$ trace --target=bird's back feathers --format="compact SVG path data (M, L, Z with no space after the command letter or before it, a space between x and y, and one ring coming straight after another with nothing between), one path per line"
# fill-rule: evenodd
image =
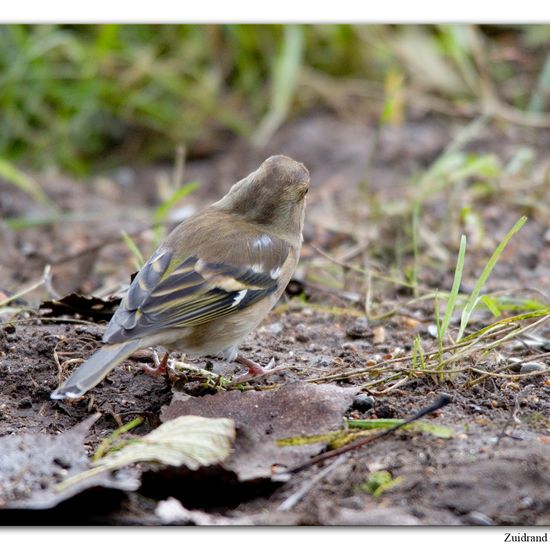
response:
M167 241L146 263L135 278L120 306L111 320L103 337L104 343L118 343L132 339L146 337L166 331L199 325L241 310L274 293L280 286L281 269L288 257L291 246L286 241L247 224L239 224L230 219L218 218L216 227L209 223L208 215L203 215L187 221L187 227L168 237ZM220 232L220 226L225 235L229 235L233 246L220 247L212 232ZM185 243L175 243L181 233L185 235ZM200 245L205 240L210 243L208 247ZM178 250L177 256L172 250Z

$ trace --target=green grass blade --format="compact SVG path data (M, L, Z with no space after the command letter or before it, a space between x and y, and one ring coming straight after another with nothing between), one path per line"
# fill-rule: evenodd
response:
M440 317L439 306L439 301L438 292L436 289L436 294L434 299L435 311L435 321L437 332L437 339L439 354L440 362L443 355L443 338L442 325Z
M185 184L179 188L166 200L157 208L153 216L153 223L156 225L163 223L166 219L170 210L181 200L187 196L192 192L199 187L199 183L195 182L191 182L186 184Z
M518 232L528 219L523 215L504 237L493 253L486 265L477 281L471 294L468 299L461 316L461 323L457 339L457 341L460 341L469 322L471 316L480 298L481 291L503 251L514 234Z
M144 258L135 242L126 231L122 230L121 234L126 245L134 257L134 264L137 270L139 271L145 262Z
M426 370L425 356L422 345L421 340L418 334L413 341L413 363L414 367L422 370Z
M268 112L261 122L253 140L258 146L266 143L284 120L288 112L293 97L298 75L302 62L304 46L304 29L299 25L285 25L281 51L274 65L272 81L271 102Z
M502 313L501 309L499 308L497 300L496 300L490 296L486 295L481 296L481 300L484 304L489 310L494 317L499 317Z
M444 339L454 311L456 304L462 279L462 275L463 271L467 240L465 235L462 235L461 238L457 260L451 292L446 303L445 312L442 325L441 326L441 341Z
M404 480L401 476L394 478L391 472L383 470L385 471L377 471L370 473L364 483L358 485L358 489L376 498L380 497L384 492L394 487Z
M420 260L419 247L419 225L421 205L422 205L420 201L417 200L413 208L412 217L412 235L413 257L413 268L411 276L411 282L413 285L413 291L415 296L418 296L418 276Z
M12 185L16 187L30 196L37 202L46 205L52 205L51 201L40 187L37 182L16 168L13 164L2 158L0 158L0 178L2 178Z
M392 428L404 421L401 419L394 419L390 418L384 419L348 419L346 421L348 428L363 429L387 429ZM430 434L436 437L447 439L453 437L454 433L452 428L442 425L421 421L416 421L402 428L406 430L415 430Z
M550 54L548 54L545 62L538 79L536 87L531 96L527 109L528 112L535 113L539 113L544 112L550 90Z
M129 431L142 424L144 418L140 417L137 417L132 420L116 429L113 433L102 441L98 447L92 458L92 462L96 461L103 457L112 447L114 442L119 439L121 435Z

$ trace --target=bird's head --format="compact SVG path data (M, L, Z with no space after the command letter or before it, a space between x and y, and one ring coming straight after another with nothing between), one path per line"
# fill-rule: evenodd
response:
M227 194L211 207L236 214L249 222L264 226L279 236L301 235L304 220L306 199L310 181L309 173L303 164L283 155L270 156L260 167L245 178L233 185Z

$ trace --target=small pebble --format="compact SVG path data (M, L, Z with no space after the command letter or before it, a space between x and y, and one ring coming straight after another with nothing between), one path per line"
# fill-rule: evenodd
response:
M403 324L405 328L410 329L417 329L420 323L418 320L411 317L402 317L401 319Z
M278 335L279 334L283 331L283 327L282 323L278 322L276 322L271 324L266 327L267 331L274 335Z
M363 338L370 334L369 322L367 317L360 317L355 320L352 326L347 329L346 334L351 338Z
M522 374L527 374L540 371L545 370L546 367L543 364L534 362L525 362L527 363L523 363L520 369L519 373Z
M434 324L430 324L427 328L427 330L428 334L434 338L438 339L438 330L436 325Z
M373 408L375 401L374 397L363 393L358 395L354 399L353 404L353 408L361 412L365 412Z
M316 362L316 366L323 367L329 367L332 363L332 357L328 356L322 356L318 358Z
M378 326L373 329L373 343L376 344L380 344L384 343L385 339L385 328L382 326Z
M533 506L535 502L533 498L529 496L526 496L521 499L519 506L520 509L528 509L532 507L534 507Z
M342 344L342 349L346 351L357 352L358 350L357 346L354 344L350 342L346 342Z
M24 398L20 400L18 404L18 408L23 409L27 409L32 407L32 400L29 398Z
M476 511L470 511L464 519L471 525L478 525L491 526L495 524L492 519L486 515L480 512Z
M117 184L123 187L131 187L135 185L136 181L136 174L133 168L123 166L116 169L113 174L113 178Z
M509 365L509 369L510 371L519 373L521 369L522 362L520 358L510 357L508 360Z

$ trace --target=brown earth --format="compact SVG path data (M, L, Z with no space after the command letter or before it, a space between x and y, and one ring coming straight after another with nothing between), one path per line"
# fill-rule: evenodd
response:
M250 392L269 392L286 385L314 380L362 393L342 415L351 418L404 418L433 402L442 392L451 396L452 403L426 420L453 428L452 439L439 439L427 433L402 431L347 454L332 469L329 462L303 470L284 483L261 479L243 482L216 467L194 473L143 468L141 489L112 493L110 504L98 512L92 490L48 510L0 510L2 523L47 523L154 524L170 522L214 524L433 525L550 525L550 380L549 373L517 378L513 360L550 366L550 327L539 325L536 339L515 338L488 356L471 356L456 367L476 367L499 374L470 385L477 375L467 369L444 379L418 372L395 387L383 381L387 369L349 376L344 373L410 354L417 334L426 349L435 349L433 299L411 303L412 292L404 285L374 277L370 290L375 313L396 312L379 320L365 319L365 277L348 266L371 267L377 273L401 280L413 257L409 239L411 178L427 169L457 132L448 121L419 117L399 129L382 129L370 161L375 129L367 124L343 122L323 113L302 119L284 127L265 150L257 151L240 142L229 144L227 151L212 158L187 162L184 181L200 181L201 187L183 202L197 208L215 199L271 153L286 153L308 165L313 178L302 263L286 296L258 330L245 340L241 349L263 365L273 359L278 370L240 389ZM73 292L105 298L121 292L134 269L132 255L119 236L121 228L131 234L142 250L151 253L156 236L149 227L152 210L159 202L171 169L162 167L134 170L126 168L81 184L63 176L35 175L51 199L62 209L62 220L4 182L0 182L0 244L0 301L39 279L46 264L52 264L52 281L8 304L19 311L0 310L0 438L28 434L63 434L96 412L102 413L85 438L88 455L119 426L140 415L145 421L131 433L139 436L158 426L175 393L199 398L221 391L205 383L204 375L190 373L176 382L146 375L142 367L152 360L144 354L133 356L79 402L55 402L48 396L62 378L98 346L104 326L84 315L49 317L36 306L53 296ZM546 155L550 132L487 125L467 147L470 152L495 154L504 169L498 188L482 191L470 180L430 196L423 205L419 281L420 290L450 289L460 232L468 233L469 243L462 291L469 292L495 246L522 213L530 216L527 224L507 247L487 285L488 290L533 297L548 305L550 282L550 180ZM370 473L385 470L400 481L376 498L360 488ZM189 510L171 521L158 512L157 503L174 496ZM238 367L205 358L191 364L231 378ZM521 146L532 151L533 160L518 176L509 166ZM486 309L475 314L471 328L480 328L494 320ZM285 510L280 505L310 482L301 499ZM7 224L16 217L26 220L25 227L13 230ZM311 404L296 402L296 415L305 414ZM320 420L317 434L329 430ZM341 380L317 379L340 374ZM318 249L339 260L329 261Z

